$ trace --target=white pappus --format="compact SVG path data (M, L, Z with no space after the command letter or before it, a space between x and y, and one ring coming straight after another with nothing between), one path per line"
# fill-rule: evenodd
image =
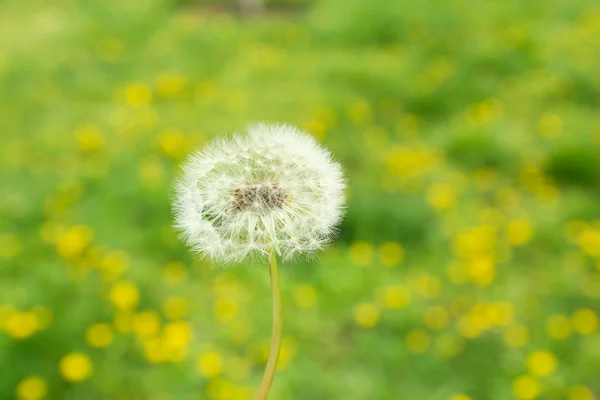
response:
M345 204L344 190L346 186L341 165L333 160L330 152L322 147L309 135L290 125L261 123L249 126L247 134L213 140L202 150L190 156L183 166L183 173L176 183L176 195L174 203L175 226L187 244L196 252L217 262L227 263L239 261L254 255L266 256L273 252L287 261L297 254L310 255L332 240L343 215Z

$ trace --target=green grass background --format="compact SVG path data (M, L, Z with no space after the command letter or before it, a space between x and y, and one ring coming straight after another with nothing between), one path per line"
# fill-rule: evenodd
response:
M600 62L600 6L596 1L332 0L269 2L266 14L248 18L232 13L233 3L97 0L13 1L0 1L0 171L0 399L154 399L251 399L260 379L270 332L270 294L267 268L238 266L225 269L194 259L171 227L172 182L185 155L218 135L242 130L248 121L270 120L294 123L316 136L344 164L349 180L349 205L338 241L316 259L282 266L285 310L284 351L271 396L272 400L467 400L550 399L591 400L600 398ZM108 331L91 340L95 323Z

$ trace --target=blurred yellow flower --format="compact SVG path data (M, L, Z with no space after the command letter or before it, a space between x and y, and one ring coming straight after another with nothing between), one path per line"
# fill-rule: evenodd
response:
M214 306L214 313L218 321L223 322L229 322L233 320L238 314L239 308L237 302L232 299L220 297L216 299Z
M433 207L439 210L446 210L452 208L456 203L456 194L454 189L450 185L446 184L438 184L431 187L428 191L426 197L429 204Z
M380 318L380 311L377 306L371 303L361 303L356 306L354 312L354 316L355 320L359 326L366 328L371 328L375 326L379 322Z
M4 233L0 235L0 258L10 258L14 257L20 253L22 249L21 241L17 235L10 233Z
M416 282L416 290L423 298L430 299L434 299L440 296L442 289L442 283L440 279L427 273L422 273L417 277Z
M40 327L39 321L36 314L32 312L20 312L16 311L8 315L4 329L10 336L16 339L25 339L33 335Z
M171 98L176 96L181 93L184 89L187 83L187 78L179 72L168 72L158 76L155 83L157 95L166 98Z
M158 142L163 153L168 157L176 159L180 157L185 151L187 146L186 139L182 132L177 129L168 129L163 131L158 134Z
M558 115L553 113L546 113L541 115L538 121L538 128L541 136L548 139L553 139L558 137L562 134L563 130L563 122L562 118Z
M580 234L578 238L578 243L581 248L589 255L593 257L600 257L600 229L586 228Z
M112 281L119 278L128 267L130 263L130 259L129 255L125 252L120 250L111 251L106 254L100 262L99 267L101 274L102 278L106 281Z
M46 380L38 376L29 376L21 381L17 386L16 391L16 395L18 400L40 400L45 398L48 390L48 386Z
M404 256L404 251L401 245L395 242L384 242L379 248L379 257L381 264L388 267L392 267L397 265L403 260Z
M530 241L533 236L533 229L529 221L525 219L518 220L512 221L507 225L506 229L506 233L509 243L515 246L519 246L524 244Z
M190 343L193 334L192 329L188 321L177 321L166 324L163 329L162 336L165 348L171 351L176 350L180 350L184 348Z
M471 397L465 394L461 393L454 395L449 399L452 400L472 400Z
M448 324L449 320L449 315L447 311L441 306L430 306L425 310L424 314L424 318L425 322L431 329L438 330L442 329Z
M197 369L201 375L207 378L213 378L221 374L223 367L223 361L221 355L215 351L211 351L206 353L202 354L198 357L196 365Z
M479 286L486 286L490 285L493 281L495 276L495 266L494 262L491 258L487 257L481 257L473 260L468 264L467 271L467 275L470 280L475 284Z
M406 335L405 340L407 348L412 352L417 354L424 353L429 348L430 342L429 334L424 330L420 329L416 329L411 331Z
M555 356L550 352L543 350L538 350L530 353L527 357L527 367L530 373L535 376L540 377L546 376L552 374L556 369L557 365L557 361Z
M104 146L105 142L105 139L100 130L97 126L93 125L85 125L76 129L74 134L79 146L80 150L84 152L92 152L101 150Z
M538 382L533 378L527 375L523 375L515 379L512 384L512 389L514 394L517 399L528 400L536 398L540 392L540 388Z
M292 360L295 356L297 352L297 346L296 342L288 338L284 338L281 345L279 358L277 364L277 371L281 371L288 367ZM268 356L268 350L266 355Z
M66 259L73 259L82 255L85 250L91 243L93 236L93 231L88 227L83 225L79 225L73 227L59 236L56 244L58 255Z
M507 345L512 348L521 348L525 346L529 341L530 337L528 328L521 324L514 324L508 326L504 331L504 340Z
M317 303L317 293L313 286L309 284L303 283L301 284L296 284L292 289L292 296L295 303L297 307L302 308L314 308Z
M234 393L235 387L230 381L220 378L216 378L208 382L207 389L207 393L209 398L213 400L230 400Z
M353 123L360 126L364 126L370 121L371 117L371 109L369 105L365 100L361 99L357 99L350 104L347 112L350 119Z
M569 337L571 329L569 319L567 316L561 314L557 314L549 317L546 321L546 331L549 337L556 340L563 340Z
M141 107L150 105L152 101L153 96L150 87L145 84L141 83L131 83L125 88L124 95L126 103L131 106L136 107Z
M571 319L571 324L573 329L577 332L583 335L593 334L599 327L599 319L597 315L594 310L587 308L583 308L574 312Z
M133 315L132 326L135 333L140 337L145 338L154 336L159 332L161 322L160 317L155 311L151 310L145 310L147 311L142 311Z
M182 263L178 261L172 261L167 264L163 269L163 278L168 285L175 286L183 284L188 278L188 274L186 266Z
M85 354L76 352L74 353L69 353L60 360L59 367L60 373L67 381L74 382L79 382L88 378L93 373L93 366L89 358Z
M117 329L120 333L127 333L131 332L132 328L133 314L128 311L117 311L114 318L114 324Z
M163 310L166 317L173 320L176 319L180 319L186 316L189 312L189 303L187 299L183 297L168 297L163 304Z
M374 251L373 246L371 243L364 241L356 241L350 246L349 253L352 262L359 266L367 266L371 264L373 260L373 255Z
M391 285L383 287L381 293L381 300L382 306L392 309L399 309L405 307L410 301L411 297L410 290L406 286L397 284L399 285Z
M323 122L319 120L310 120L303 125L303 129L307 132L315 137L318 141L322 141L325 137L326 133L326 128Z
M109 293L109 297L114 306L121 310L125 311L129 311L134 310L137 306L139 302L139 292L137 288L131 282L123 280L115 283L112 287Z
M588 387L582 386L575 386L569 390L567 396L567 400L595 400L596 398L593 393Z
M108 324L104 323L97 323L87 328L85 335L85 339L88 344L92 347L99 348L103 348L111 344L113 340L113 333L111 328Z

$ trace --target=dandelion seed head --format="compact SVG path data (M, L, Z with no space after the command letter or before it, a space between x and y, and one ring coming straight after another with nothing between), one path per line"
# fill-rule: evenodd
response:
M306 133L289 125L260 123L249 127L246 135L237 135L212 141L202 150L190 156L183 166L183 174L176 183L176 197L174 203L175 225L188 245L196 252L217 262L228 263L242 260L255 255L267 255L273 251L287 261L297 254L310 255L332 240L343 215L345 203L345 182L340 164L332 160L331 154Z

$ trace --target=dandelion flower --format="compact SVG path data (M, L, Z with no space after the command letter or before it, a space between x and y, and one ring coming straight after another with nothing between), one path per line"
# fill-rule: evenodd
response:
M286 261L298 254L309 255L320 249L335 236L337 226L343 214L345 184L340 164L333 161L330 153L319 145L312 137L289 125L269 124L262 123L248 127L248 134L214 141L203 150L191 156L183 166L183 174L176 186L177 195L174 206L176 226L181 232L182 236L194 251L218 262L229 263L257 255L266 256L273 252Z
M273 312L272 339L265 371L255 400L266 400L275 374L280 351L282 334L282 309L281 288L276 255L287 261L296 255L310 255L332 240L343 214L345 182L340 164L333 161L330 153L316 143L314 139L298 129L288 125L260 123L249 127L247 136L236 135L212 142L203 150L191 156L183 166L183 174L176 184L177 195L174 203L175 223L185 241L196 252L215 261L225 263L240 261L253 256L268 258L272 292Z

